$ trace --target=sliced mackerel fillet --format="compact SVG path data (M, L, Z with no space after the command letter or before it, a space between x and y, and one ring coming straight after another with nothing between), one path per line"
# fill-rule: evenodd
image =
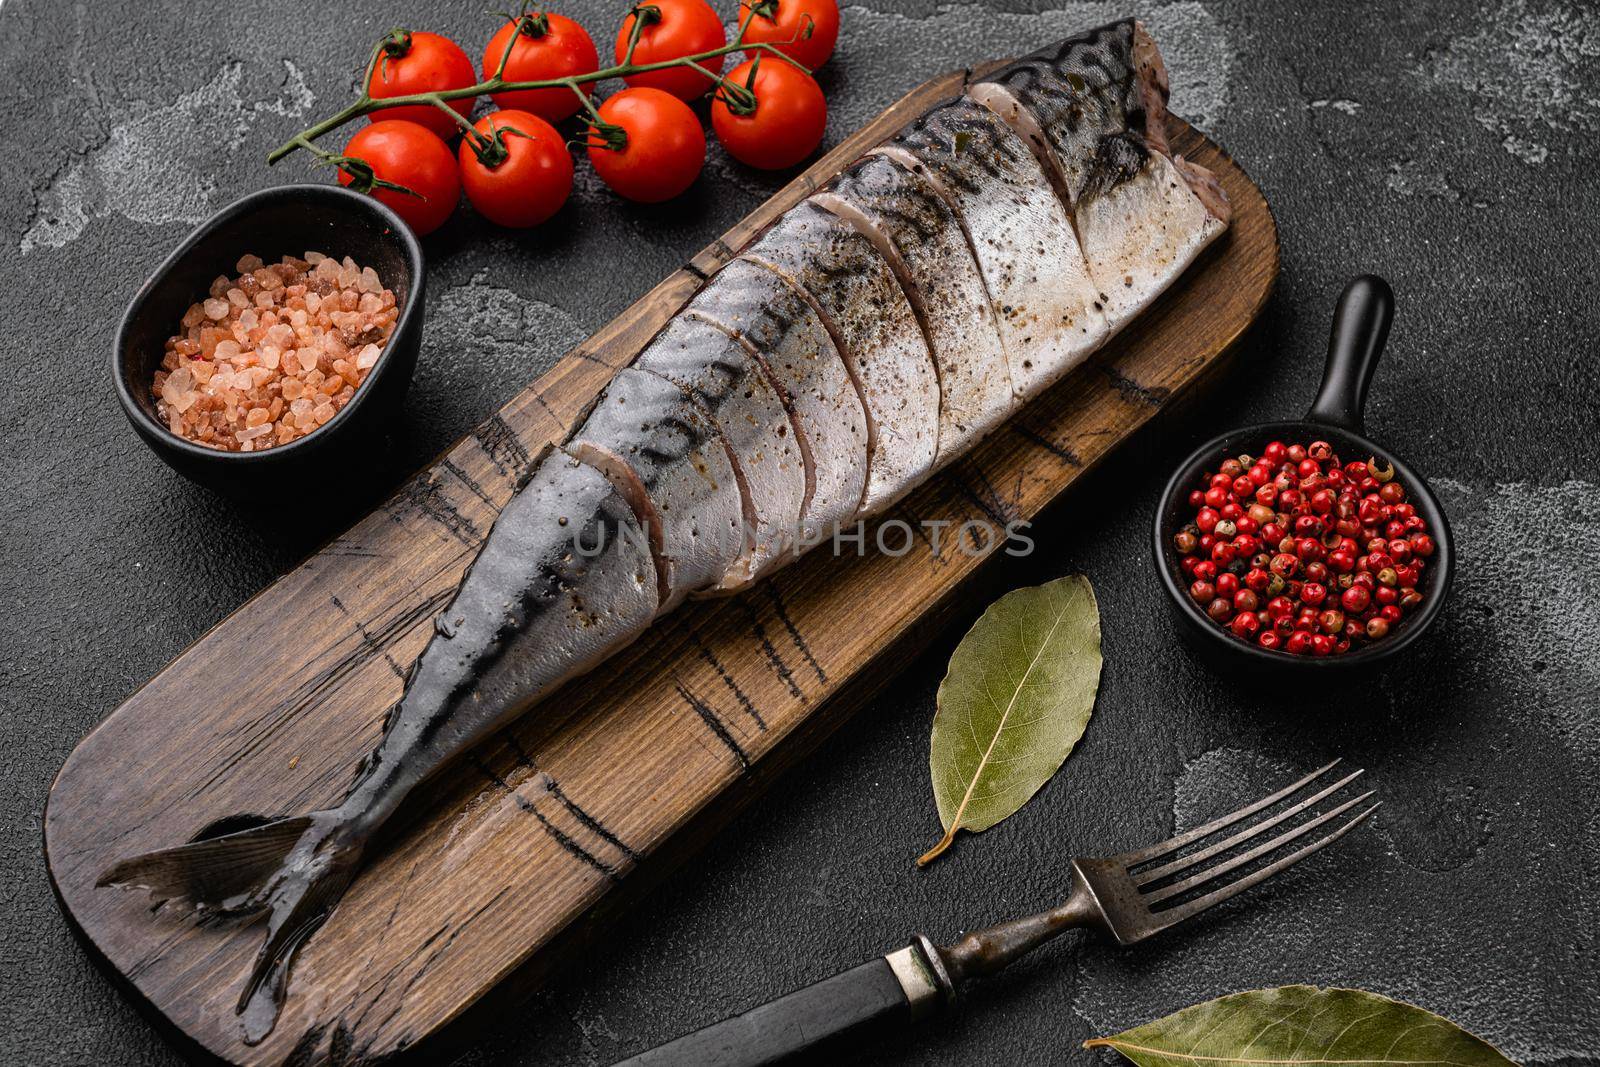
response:
M783 561L799 526L806 488L806 468L787 407L755 355L741 341L692 312L676 318L642 351L632 366L661 375L686 391L713 421L731 451L749 534L749 550L713 589L723 593L738 589Z
M1097 349L1109 331L1070 216L1031 149L1011 127L986 108L964 95L940 104L906 126L897 137L877 150L929 179L955 208L963 221L1005 344L1013 388L1023 400L1036 395Z
M811 299L862 389L872 444L863 513L878 513L919 483L931 468L936 454L940 400L937 372L916 316L893 272L869 239L848 222L805 201L784 215L749 248L745 257L780 273Z
M984 283L955 212L927 180L882 156L871 155L859 160L812 197L812 201L862 229L891 264L915 310L934 357L942 390L936 467L965 450L1007 417L1016 405L1005 352Z
M802 536L808 543L831 535L833 524L852 522L861 507L868 467L868 423L860 392L826 328L810 303L776 272L752 261L736 259L723 267L689 305L691 313L717 325L746 344L760 360L787 402L808 469L808 489L802 515Z
M717 586L747 551L743 506L729 450L717 427L680 387L654 373L629 367L618 372L565 447L571 456L604 472L648 530L657 566L661 611L677 605L686 595Z
M1131 113L1143 108L1142 90L1135 68L1134 50L1135 22L1126 19L1073 37L1022 58L969 86L968 94L1017 129L1034 150L1047 157L1053 176L1069 207L1075 207L1096 168L1101 139L1127 131Z
M1197 165L1168 157L1166 130L1167 75L1158 50L1141 25L1126 20L1041 51L970 87L969 94L1015 128L1035 151L1071 209L1089 273L1103 305L1109 329L1114 332L1149 305L1228 225L1231 210L1214 177Z

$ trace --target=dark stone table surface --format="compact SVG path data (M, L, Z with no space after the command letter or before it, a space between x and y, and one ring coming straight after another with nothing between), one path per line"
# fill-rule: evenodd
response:
M1062 943L990 984L955 1018L869 1048L859 1062L953 1064L1110 1063L1079 1043L1215 995L1290 981L1353 985L1411 1000L1457 1019L1530 1064L1593 1063L1600 1052L1600 503L1597 493L1597 138L1600 134L1600 9L1580 0L1430 0L1402 5L1184 0L1138 5L1171 62L1175 107L1226 145L1263 187L1282 228L1283 270L1274 299L1221 387L1095 472L1036 528L1039 553L990 573L993 592L1075 571L1092 577L1104 612L1106 670L1094 721L1066 768L1020 813L922 873L910 861L938 835L925 760L935 687L965 618L882 695L615 928L592 953L462 1053L462 1064L600 1064L894 946L918 928L940 937L1050 902L1065 888L1065 856L1151 840L1336 753L1367 766L1386 803L1371 829L1215 918L1134 951ZM100 4L2 0L0 15L0 313L6 337L0 404L4 634L0 644L0 1063L171 1064L177 1056L93 966L56 909L41 857L41 812L52 776L79 738L199 635L349 520L280 506L247 513L179 479L138 442L115 406L105 362L118 314L147 271L198 220L244 192L309 176L300 160L266 170L265 150L346 100L369 42L396 23L441 30L479 46L490 25L481 2ZM1238 692L1172 647L1144 540L1164 468L1203 434L1304 408L1320 372L1331 303L1344 278L1366 270L1392 279L1400 313L1368 410L1370 432L1430 474L1454 521L1461 552L1456 596L1426 646L1359 690ZM732 164L715 149L702 181L680 202L652 211L619 206L582 166L573 205L545 230L512 236L463 213L426 243L432 272L426 347L388 468L369 472L363 506L446 446L782 182ZM835 140L923 78L973 59L1008 54L1123 13L1121 5L1033 0L867 0L844 8L842 49L824 74ZM586 0L566 8L607 40L621 4Z

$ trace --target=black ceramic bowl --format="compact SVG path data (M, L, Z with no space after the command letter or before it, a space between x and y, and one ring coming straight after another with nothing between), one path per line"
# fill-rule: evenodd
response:
M306 184L274 188L243 197L200 225L158 268L133 299L121 320L112 355L112 372L120 404L137 432L163 460L181 473L219 491L235 495L269 490L292 484L322 484L352 460L371 451L395 417L414 370L422 329L425 276L422 250L409 228L389 209L372 198L336 186ZM400 313L384 351L350 401L323 427L286 445L249 453L219 451L175 436L157 415L150 387L165 345L190 305L206 297L212 280L222 273L233 277L238 258L253 253L271 264L286 254L299 255L310 249L372 267L395 294Z
M1153 541L1155 564L1181 632L1192 650L1214 665L1234 673L1295 673L1327 676L1370 669L1392 660L1421 637L1444 608L1454 571L1453 540L1445 513L1419 472L1365 436L1362 415L1368 388L1388 333L1394 306L1392 290L1382 279L1370 275L1354 278L1341 294L1336 310L1325 374L1318 396L1304 419L1254 425L1220 435L1200 446L1177 467L1166 487L1155 515ZM1437 545L1418 586L1426 598L1417 610L1403 619L1389 636L1343 655L1316 657L1292 655L1242 640L1209 618L1189 595L1172 538L1193 515L1188 503L1189 491L1200 487L1203 474L1227 456L1256 455L1273 439L1289 441L1327 440L1344 462L1375 457L1390 464Z

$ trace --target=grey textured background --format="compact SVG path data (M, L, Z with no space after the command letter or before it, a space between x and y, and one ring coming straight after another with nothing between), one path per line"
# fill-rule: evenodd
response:
M1107 665L1096 717L1068 766L1023 812L921 873L909 861L938 835L925 764L934 689L961 625L572 969L464 1055L464 1064L602 1063L886 949L917 928L939 936L1051 902L1062 889L1064 856L1150 840L1334 753L1366 763L1387 802L1373 829L1225 914L1132 952L1061 944L978 993L958 1018L871 1048L862 1062L964 1064L1111 1062L1078 1043L1216 994L1292 980L1356 985L1413 1000L1461 1021L1527 1063L1593 1063L1600 1050L1600 581L1596 484L1596 137L1600 132L1600 16L1592 3L1526 0L1351 5L1185 0L1138 5L1171 61L1176 106L1226 144L1266 191L1282 227L1283 271L1276 296L1225 386L1090 477L1037 531L1040 553L993 575L994 591L1077 570L1093 577L1104 612ZM102 5L0 0L0 322L5 323L0 598L8 620L0 647L0 866L0 1062L170 1064L176 1056L92 966L55 910L40 855L40 812L53 774L76 741L139 683L346 521L280 507L249 515L172 475L137 441L116 409L104 363L117 315L150 266L199 219L244 192L307 175L304 162L264 169L267 148L345 100L370 41L396 22L452 33L476 51L490 26L478 2ZM1239 694L1174 650L1143 545L1163 467L1220 426L1303 409L1319 375L1331 302L1345 276L1368 269L1392 279L1401 310L1368 412L1371 433L1435 477L1461 542L1457 595L1427 646L1360 691ZM780 183L732 164L714 150L703 180L682 202L650 211L618 205L583 168L574 202L556 223L528 236L493 231L465 212L427 243L433 279L426 346L390 469L370 472L369 501L468 429ZM873 0L845 7L842 49L825 74L834 140L922 79L968 60L1005 54L1124 12L1119 4ZM620 4L587 0L563 7L608 41Z

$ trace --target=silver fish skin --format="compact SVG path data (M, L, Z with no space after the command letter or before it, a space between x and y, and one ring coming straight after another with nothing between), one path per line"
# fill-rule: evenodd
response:
M673 319L636 359L633 366L662 376L685 390L713 421L732 453L734 474L744 503L744 520L751 535L748 550L710 591L717 593L733 592L785 562L799 527L807 485L806 467L787 406L765 369L744 342L692 312Z
M759 357L788 403L810 477L802 518L802 537L811 541L831 535L833 523L848 523L859 513L868 471L868 423L860 388L812 305L780 274L750 260L736 259L721 269L689 305L689 313L713 322L741 340Z
M1035 155L1021 136L991 111L963 95L932 108L879 150L928 178L957 211L982 276L1006 350L1013 389L1022 400L1037 395L1100 346L1110 332L1072 220Z
M813 202L863 229L890 263L916 311L934 357L942 392L936 468L967 449L1010 415L1016 404L1006 356L988 294L954 211L925 178L880 155L868 155L811 197Z
M860 510L865 514L879 513L923 480L936 456L940 397L937 369L914 313L897 279L867 237L837 216L804 201L780 218L742 256L782 275L811 299L861 387L869 431L868 481Z
M735 590L797 554L782 527L795 520L815 534L882 510L966 449L1165 290L1228 225L1229 205L1214 175L1170 152L1165 135L1167 74L1152 40L1127 19L1043 49L967 86L964 99L944 102L800 204L708 281L698 296L613 380L559 447L544 450L499 517L421 655L350 791L332 807L282 819L234 816L238 831L124 859L103 873L99 884L140 886L213 915L267 914L266 935L237 1002L251 1043L271 1031L296 952L336 908L378 831L416 788L568 682L617 652L688 596ZM1059 315L1062 329L1032 333Z
M602 471L634 509L640 524L648 530L657 561L660 610L670 610L692 593L718 585L748 551L750 535L734 469L735 457L710 417L682 388L658 375L631 366L619 370L564 448L571 456Z

